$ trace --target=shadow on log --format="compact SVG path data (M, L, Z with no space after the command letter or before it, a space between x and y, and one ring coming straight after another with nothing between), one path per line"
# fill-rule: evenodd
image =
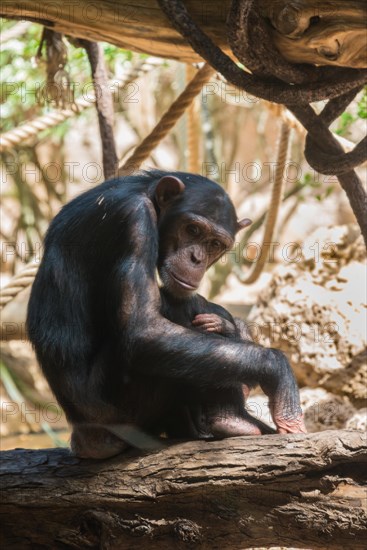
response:
M134 548L165 549L179 548L232 549L278 545L296 548L363 549L367 540L366 481L367 445L365 435L359 432L342 430L322 432L308 435L245 437L213 442L191 442L175 444L157 452L143 455L135 451L102 462L79 460L64 449L40 450L15 450L1 453L2 529L2 548L31 549L80 549L84 548L129 550Z

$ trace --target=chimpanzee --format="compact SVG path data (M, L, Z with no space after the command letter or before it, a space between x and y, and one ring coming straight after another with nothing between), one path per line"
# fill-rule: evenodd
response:
M272 416L279 433L304 432L298 389L288 361L279 350L265 348L248 340L241 341L216 334L204 334L168 319L161 312L161 295L157 280L157 268L165 289L178 299L195 292L207 268L231 247L241 226L229 197L219 185L203 177L180 172L150 171L105 182L74 199L64 207L51 223L45 239L43 258L32 288L27 319L29 335L46 378L73 428L71 447L81 457L103 458L117 454L126 447L125 439L126 427L134 426L152 435L172 431L171 413L187 389L196 388L210 399L212 392L217 399L220 390L231 392L234 387L234 408L238 407L238 384L259 384L269 398Z

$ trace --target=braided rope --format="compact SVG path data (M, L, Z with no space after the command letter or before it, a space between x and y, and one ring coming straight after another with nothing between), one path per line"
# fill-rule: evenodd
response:
M347 195L367 246L367 195L360 179L354 169L367 160L367 139L355 146L351 152L345 153L333 137L329 127L332 122L340 114L367 82L367 70L333 67L295 66L283 59L273 44L268 23L259 11L259 2L255 0L232 0L230 4L227 38L232 51L241 64L251 72L245 71L220 49L192 18L183 0L157 0L162 10L173 25L200 56L231 83L260 98L287 106L307 130L306 155L309 164L317 171L328 174L335 174ZM331 100L318 116L310 103L326 99Z
M289 148L291 130L286 122L282 122L279 141L275 176L272 191L269 210L266 218L265 227L261 248L260 255L249 274L244 279L240 278L243 284L252 284L257 280L262 272L268 256L268 248L272 240L277 220L283 193L285 179L284 174Z
M187 111L187 129L188 167L188 172L199 173L199 160L200 138L199 111L197 102L194 100L188 108ZM191 65L189 63L186 67L186 76L187 80L191 80L198 71Z
M308 103L330 99L353 89L357 86L366 84L367 70L360 70L329 67L312 67L307 70L302 68L304 82L298 83L302 77L291 64L282 63L282 71L277 73L271 82L257 74L251 74L241 68L226 54L220 49L191 16L184 0L157 0L160 7L172 24L198 54L217 71L221 73L228 81L255 96L282 104L292 104L296 105L303 101ZM237 11L247 7L255 11L259 4L253 0L232 0L229 18L229 25L241 36L236 41L232 39L232 32L229 37L232 48L242 40L248 42L238 23L243 20L242 14ZM253 44L262 49L262 42L266 43L268 31L264 21L257 20L252 30L259 31ZM238 44L237 54L246 57L246 62L241 57L237 57L247 68L253 67L252 60L248 58L248 50L244 51ZM265 52L274 69L280 71L277 64L273 61L273 57L278 61L278 56L272 55L272 51L276 51L271 42ZM281 79L285 69L291 77L290 84Z
M292 113L289 109L277 103L270 102L266 100L261 100L261 104L277 118L281 118L283 122L287 123L289 127L297 132L300 136L306 136L307 133L305 128L297 118ZM228 95L225 101L236 106L242 106L242 104L237 102L231 102L230 97L231 90L234 92L241 92L242 90L236 86L230 84L218 73L216 73L215 78L221 83L225 83ZM333 137L343 146L346 151L352 150L356 144L344 137L332 132ZM367 161L365 161L360 164L361 167L367 165ZM215 89L214 90L215 93L220 96L221 92Z
M0 151L11 147L47 128L55 126L74 115L93 105L96 99L77 99L76 104L77 111L70 109L64 109L39 117L32 121L6 133L1 136L0 147ZM14 299L20 292L32 284L36 275L38 268L38 262L32 262L25 267L22 271L11 279L7 285L0 289L0 311L8 303ZM124 76L118 82L118 86L124 86L141 75L147 72L156 66L161 65L164 61L152 57L142 61L128 70Z
M272 114L274 116L282 120L282 122L286 124L289 128L295 130L299 135L306 136L306 130L302 125L288 109L278 104L272 103L264 100L262 103ZM353 144L350 145L353 146Z
M96 101L95 96L91 94L91 98L80 98L75 101L74 108L63 109L46 114L35 119L5 133L0 136L0 152L10 149L27 139L35 136L40 132L58 125L67 119L76 115L93 105ZM143 74L149 71L155 67L162 64L163 61L152 57L141 61L132 67L128 69L121 79L111 82L111 85L116 84L120 88L125 86Z
M161 141L182 115L198 93L199 93L203 85L212 75L213 71L208 65L204 65L195 75L182 93L171 106L151 133L141 144L131 156L119 172L124 169L126 165L140 166L144 159L147 158L156 145ZM38 268L38 264L32 262L22 271L11 280L8 285L0 289L0 310L9 302L15 298L22 290L32 284ZM61 112L53 114L64 116ZM39 120L32 123L39 123ZM130 76L133 71L129 71ZM71 110L62 110L66 112Z
M20 292L32 284L35 276L37 272L39 263L37 262L30 262L24 269L11 279L7 285L0 289L0 311L8 303L14 299Z
M203 85L207 82L214 72L214 71L208 64L204 64L202 68L197 72L192 80L188 84L184 90L172 104L155 127L147 137L140 143L132 154L119 168L118 175L126 175L138 169L141 165L149 156L151 152L165 137L184 113L201 90Z

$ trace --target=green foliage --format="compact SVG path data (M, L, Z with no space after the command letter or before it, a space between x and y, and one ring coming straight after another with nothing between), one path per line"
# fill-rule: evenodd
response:
M352 114L348 112L345 112L340 116L339 121L339 126L337 130L336 131L337 134L342 136L346 135L351 126L356 119L356 117L352 115Z
M7 131L30 117L38 111L38 107L35 103L34 98L34 90L38 82L41 82L44 77L40 70L32 60L36 54L38 47L42 28L38 25L31 25L27 30L24 37L9 40L2 45L2 49L0 55L0 67L2 78L1 94L2 112L2 131ZM2 25L4 31L15 24L10 25Z
M367 119L367 87L365 87L359 100L357 106L356 114L353 114L349 111L344 112L339 118L339 125L336 131L337 135L345 136L349 130L352 124L359 119Z
M330 184L329 179L319 175L315 173L314 174L307 172L304 177L301 183L303 189L308 187L316 192L312 194L317 201L321 202L331 195L334 190L334 185Z
M37 59L42 33L42 26L35 24L31 24L22 36L8 40L3 44L0 54L0 67L2 78L2 83L0 98L2 105L2 122L1 131L7 131L22 123L35 117L46 113L54 107L46 102L44 88L46 76L46 61L43 47L41 59ZM68 51L67 56L68 60L65 69L69 76L72 86L73 94L76 99L84 93L90 94L91 86L90 66L84 48L75 47L64 39ZM104 51L107 67L111 75L115 74L117 66L132 58L132 53L110 44L104 44ZM42 138L52 134L53 138L62 139L69 126L65 123L57 127L43 133ZM5 32L18 24L1 19L1 32ZM86 116L83 112L81 116Z
M363 119L367 119L367 87L365 87L363 93L362 97L358 103L358 109L357 113L359 118Z
M62 123L39 133L33 141L22 142L15 150L4 151L1 155L6 181L4 202L11 205L15 198L20 207L18 212L10 206L10 210L15 214L10 232L3 233L1 237L10 242L25 241L30 252L34 249L33 243L40 241L51 218L65 200L67 185L64 161L64 139L73 122L69 119ZM45 54L45 44L40 49L43 27L37 24L29 24L20 36L14 33L13 37L4 40L0 54L0 69L3 83L0 90L1 109L1 131L6 132L55 109L47 90L47 68ZM64 68L70 82L72 91L70 98L71 102L79 97L90 98L94 90L92 81L89 61L84 48L75 46L64 38L64 42L67 48L67 62ZM132 53L105 43L104 48L107 70L112 78L126 61L132 58ZM60 167L61 173L59 181L51 180L44 168L45 162L42 156L42 150L35 145L47 140L48 145L47 162L55 163ZM0 20L0 27L3 37L14 28L19 31L19 22ZM78 116L88 119L95 114L93 108L81 112ZM37 179L28 177L23 168L33 170L37 175Z

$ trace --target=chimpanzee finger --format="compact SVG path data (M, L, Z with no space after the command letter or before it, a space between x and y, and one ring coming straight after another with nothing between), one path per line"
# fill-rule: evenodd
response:
M213 325L214 326L209 326L204 329L208 332L218 332L221 330L218 327Z
M211 322L215 320L217 316L213 314L197 314L192 322L192 324L197 325L208 322Z

